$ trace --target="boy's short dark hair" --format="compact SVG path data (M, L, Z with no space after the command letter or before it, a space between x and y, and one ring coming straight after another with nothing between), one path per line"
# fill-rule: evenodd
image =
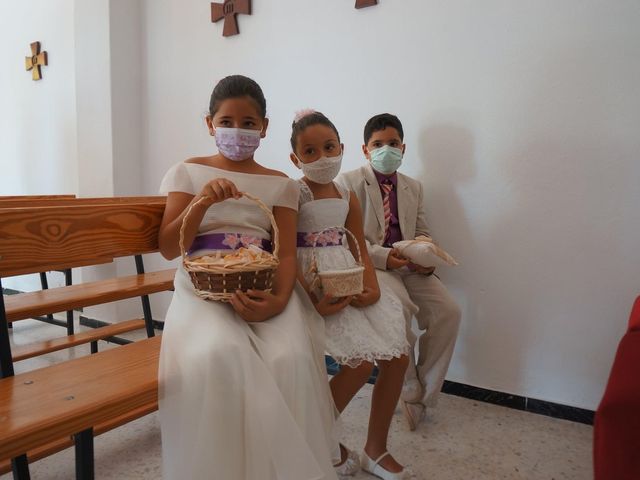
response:
M397 116L387 113L383 113L372 117L368 120L364 128L364 144L367 145L374 132L382 130L388 127L395 128L400 136L400 140L403 141L404 134L401 122L400 121Z

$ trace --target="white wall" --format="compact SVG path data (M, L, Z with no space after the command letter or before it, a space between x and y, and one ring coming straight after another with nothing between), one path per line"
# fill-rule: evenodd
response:
M140 79L142 72L140 65L140 2L128 0L76 0L75 18L76 26L75 44L77 58L78 150L79 162L80 196L139 195L142 189L140 175L142 146L141 127ZM106 321L122 320L141 316L140 303L138 299L100 305L84 309L84 315ZM135 273L133 258L125 258L104 266L83 268L79 276L84 282Z
M295 109L314 106L335 120L346 146L346 169L361 165L362 124L373 114L388 111L398 114L406 126L407 157L402 170L425 182L427 215L436 239L461 261L460 268L440 272L463 309L463 326L449 376L451 380L592 409L600 399L618 340L623 331L630 306L640 284L640 256L636 252L640 233L639 194L640 155L640 63L640 4L634 0L584 0L516 2L506 0L438 2L431 0L381 0L377 7L356 11L351 0L280 0L276 9L271 2L253 1L253 16L239 16L240 36L222 38L222 25L209 23L209 3L192 0L145 0L144 7L145 134L144 185L146 193L155 193L166 169L189 156L213 153L213 143L202 123L212 86L223 76L239 72L255 78L265 90L272 127L257 156L263 163L296 174L288 162L289 126Z
M75 44L76 54L78 141L78 159L79 195L89 197L112 196L114 192L112 116L110 21L109 0L76 0L75 25L76 29Z
M139 195L142 189L140 174L142 143L140 63L140 2L127 0L59 0L55 2L38 0L3 0L0 4L0 57L3 66L0 70L0 195L73 193L82 196ZM139 301L134 300L84 309L86 315L105 320L121 319L140 314ZM74 281L86 281L135 272L132 258L111 265L74 270ZM24 71L24 57L29 54L29 43L38 39L49 56L49 66L43 68L44 79L33 83L29 73ZM6 279L3 286L20 290L40 289L39 279L33 275ZM55 273L49 275L51 287L64 284L63 275Z
M3 0L0 4L0 57L3 61L0 70L0 195L43 194L60 194L75 193L77 186L75 172L77 163L76 148L74 49L73 0L60 0L56 2L41 0L26 2L19 0ZM25 71L25 57L31 56L30 43L40 40L42 48L48 52L49 66L42 68L44 80L32 81L30 72Z
M142 80L144 73L141 67L141 2L137 0L109 0L110 12L111 82L111 102L112 116L114 195L139 195L142 188L142 156L144 124L142 116Z
M76 145L77 141L74 34L74 0L59 0L55 2L48 0L3 0L0 4L0 100L0 195L75 194L78 186ZM25 57L31 55L30 44L40 40L42 49L48 52L49 65L42 68L43 80L33 82L30 72L25 71ZM36 277L19 277L2 282L5 287L28 290L40 285ZM59 274L51 279L51 285L63 283L64 279Z

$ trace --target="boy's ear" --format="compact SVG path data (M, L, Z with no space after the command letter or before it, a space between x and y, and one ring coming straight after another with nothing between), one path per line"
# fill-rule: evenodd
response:
M301 168L299 162L299 161L294 153L291 153L290 155L290 159L295 166L299 169Z
M269 124L269 120L268 118L264 118L263 123L264 121L263 127L261 131L260 137L263 138L265 138L267 129Z
M368 149L366 145L365 146L363 143L362 148L363 153L367 159L368 160L370 161L370 154Z
M207 115L205 119L205 121L207 125L207 127L211 136L214 136L215 132L215 129L212 122L213 122L212 116L211 115Z
M406 144L403 143L401 147L402 151L403 156L405 153L406 148Z

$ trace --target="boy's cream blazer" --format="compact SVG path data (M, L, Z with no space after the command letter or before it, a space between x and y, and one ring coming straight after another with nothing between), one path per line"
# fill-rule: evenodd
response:
M384 239L384 218L382 196L378 182L371 166L368 163L358 169L343 173L336 178L336 182L342 185L355 193L361 205L363 217L365 238L367 242L369 254L376 268L386 270L387 257L391 249L382 246ZM403 239L413 239L419 235L429 235L427 227L423 201L423 188L420 182L397 171L397 197L399 220L400 227Z

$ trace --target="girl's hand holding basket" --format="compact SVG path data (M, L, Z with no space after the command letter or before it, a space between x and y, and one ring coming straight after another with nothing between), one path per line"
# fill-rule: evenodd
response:
M336 314L344 308L351 303L354 297L352 295L344 297L339 297L337 298L331 295L326 294L318 301L313 302L315 307L317 311L320 315L325 316Z
M350 303L351 305L356 307L361 308L371 305L375 303L379 300L380 296L380 291L365 286L362 293L358 294L354 296Z
M248 322L259 322L269 318L281 312L284 308L279 298L269 292L258 290L249 290L245 293L238 289L233 296L228 301L241 318Z
M216 203L218 203L230 198L239 199L242 195L238 190L234 183L224 178L216 178L207 183L203 188L199 195L199 200L203 199L200 204L207 208Z
M179 243L183 266L191 278L197 296L206 300L229 302L242 318L248 321L261 321L281 311L284 307L281 300L271 293L274 277L279 264L279 231L271 209L257 198L245 192L239 192L233 183L225 179L217 179L208 183L204 188L199 199L190 206L183 218L180 233ZM184 234L187 223L193 209L201 205L214 204L227 199L239 198L243 196L255 202L271 221L273 254L263 251L256 247L231 250L225 255L218 254L213 256L208 255L192 258L187 256L184 244Z

